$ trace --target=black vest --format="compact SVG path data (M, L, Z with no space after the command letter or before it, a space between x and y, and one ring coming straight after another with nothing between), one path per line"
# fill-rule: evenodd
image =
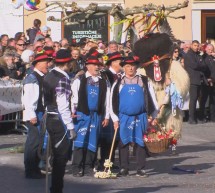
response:
M81 84L80 82L80 86L78 94L78 102L77 111L79 111L87 115L91 114L90 113L88 106L87 93L87 79L85 75L85 74L79 77ZM100 115L104 115L105 109L106 94L107 90L107 84L105 79L99 79L99 91L98 108L98 114Z
M39 112L44 112L45 109L43 103L42 99L43 95L43 76L41 76L35 71L33 71L33 73L35 76L39 84L39 96L38 100L37 107L36 111Z
M148 81L146 76L142 76L141 74L141 78L143 82L144 93L145 103L145 108L148 115L150 115L154 112L155 108L153 101L149 92L148 85ZM119 89L121 82L122 79L119 79L116 84L113 91L112 100L112 104L111 104L113 108L113 112L118 116L119 112Z
M56 97L56 92L55 90L60 79L61 79L66 76L55 70L53 70L47 74L45 78L43 83L44 85L44 102L48 112L58 112L57 108Z
M111 85L112 86L115 81L114 75L109 69L105 69L107 70L101 71L102 77L103 77L109 81Z

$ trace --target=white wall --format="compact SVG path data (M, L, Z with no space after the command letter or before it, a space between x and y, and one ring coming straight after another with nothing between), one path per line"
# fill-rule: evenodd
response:
M192 7L192 40L199 40L197 41L201 42L201 11L204 10L215 10L215 3L213 2L193 2Z
M61 22L57 22L49 21L47 19L46 25L50 27L51 29L51 36L53 41L60 41L61 39ZM46 17L48 18L50 16L54 16L56 18L61 18L61 12L59 11L55 11L57 12L47 12Z
M199 40L197 41L201 42L201 10L193 10L192 13L192 40Z
M11 37L15 37L13 36L18 32L23 32L24 25L23 18L23 7L22 7L18 9L14 9L11 3L13 1L7 0L0 0L0 16L1 20L0 25L0 35L3 34L8 34L10 38Z

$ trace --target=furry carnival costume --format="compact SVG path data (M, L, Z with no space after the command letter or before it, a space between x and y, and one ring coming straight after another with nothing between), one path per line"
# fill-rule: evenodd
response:
M181 135L182 119L182 112L183 100L186 96L189 89L189 79L188 75L179 62L170 60L172 59L169 54L173 43L168 35L164 33L163 34L157 33L153 33L145 36L137 41L134 46L134 53L139 57L141 62L141 66L140 73L145 74L149 77L149 81L154 98L157 103L157 110L160 111L157 116L158 121L164 125L167 130L172 129L175 133L173 142L176 144Z

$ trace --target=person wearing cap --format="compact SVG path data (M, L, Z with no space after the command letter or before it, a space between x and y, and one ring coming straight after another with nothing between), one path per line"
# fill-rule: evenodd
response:
M43 39L45 42L45 38L50 36L49 35L48 33L51 29L47 26L43 26L40 31L38 31L34 40L34 43L38 42L36 41L39 40Z
M110 86L108 81L100 76L99 68L102 64L99 60L97 51L95 50L87 57L86 64L87 71L82 75L78 76L74 81L72 85L72 92L73 94L71 102L72 104L72 114L76 119L75 128L77 133L77 137L74 142L74 146L72 166L73 176L76 177L82 177L83 175L92 176L93 174L93 164L95 159L97 148L99 133L102 125L104 127L108 125L109 117L109 106Z
M21 56L21 60L22 58L23 63L25 66L26 70L25 74L28 75L33 72L33 66L30 64L32 63L34 59L34 55L35 55L33 51L28 49L27 49L24 51L23 52Z
M47 115L46 122L47 130L50 136L51 146L53 154L53 160L52 175L50 193L62 193L63 187L63 178L65 173L65 169L68 158L70 143L69 139L75 139L76 135L70 109L71 86L71 82L68 75L72 66L71 65L71 60L72 60L70 52L67 50L59 50L56 54L55 63L56 67L53 68L46 76L44 80L44 102L46 106L47 111Z
M122 59L122 55L117 51L118 52L115 52L107 54L107 61L106 63L107 69L106 69L100 72L104 75L110 83L111 87L114 83L114 82L118 80L121 76L122 68L120 65L120 63ZM111 147L113 136L114 131L113 127L113 123L111 119L107 127L102 129L101 132L100 144L101 146L101 158L100 162L101 168L103 167L105 159L108 159ZM115 152L116 147L117 149L118 140L115 143L113 154L111 160L114 164ZM117 167L113 167L111 168L115 168Z
M146 159L146 151L144 145L143 136L144 132L147 128L147 114L154 112L154 105L151 98L148 88L147 77L137 74L137 68L139 63L137 57L132 56L124 58L120 64L123 68L125 74L116 82L115 82L111 90L110 104L110 112L114 125L114 129L119 129L120 140L119 143L120 165L120 171L118 176L125 176L129 175L129 144L135 144L136 148L137 172L136 176L147 177L147 175L144 170Z
M28 128L28 134L27 139L25 145L24 160L25 170L25 174L26 178L37 179L43 177L38 166L39 164L39 160L37 152L38 151L39 143L40 123L45 110L43 102L42 92L43 90L43 80L44 76L48 71L48 67L49 57L42 51L39 53L37 53L32 64L34 67L34 71L25 78L23 82L23 93L22 102L25 110L23 112L23 121L25 121Z

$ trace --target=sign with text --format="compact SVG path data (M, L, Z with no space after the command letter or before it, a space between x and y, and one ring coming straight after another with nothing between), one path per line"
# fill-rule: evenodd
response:
M86 37L90 39L94 39L94 40L98 39L102 39L102 40L107 42L108 40L108 25L109 27L108 20L108 14L104 14L100 15L94 15L87 19L85 23L78 24L74 25L64 25L64 37L68 39L70 43L74 38L77 41L75 42L79 42L81 38ZM74 22L82 20L85 18L85 14L84 13L71 18L69 22Z

